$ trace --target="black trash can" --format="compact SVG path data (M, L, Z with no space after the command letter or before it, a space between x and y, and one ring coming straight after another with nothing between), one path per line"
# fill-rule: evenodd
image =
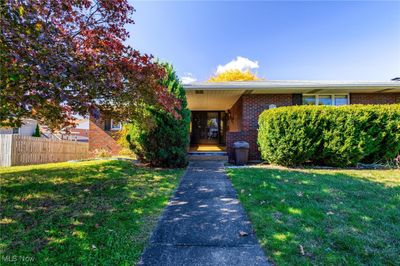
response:
M244 141L243 141L234 142L234 143L233 147L235 151L235 161L237 165L243 165L248 163L248 157L249 147L249 143Z

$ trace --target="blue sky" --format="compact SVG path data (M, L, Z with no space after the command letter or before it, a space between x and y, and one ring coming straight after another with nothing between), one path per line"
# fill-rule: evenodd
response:
M136 11L134 15L135 24L127 26L131 36L128 44L143 52L150 53L161 59L172 63L181 77L190 76L198 81L204 81L217 71L218 66L224 66L239 56L243 58L227 66L239 67L253 66L252 70L261 77L271 80L285 79L328 80L388 80L400 75L400 2L348 2L314 1L302 2L298 1L292 2L260 1L256 2L240 1L132 1Z

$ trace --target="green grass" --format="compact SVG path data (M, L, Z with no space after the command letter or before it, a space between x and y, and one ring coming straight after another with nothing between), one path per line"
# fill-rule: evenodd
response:
M1 264L15 260L14 265L33 260L37 265L131 265L138 261L157 220L178 182L184 170L159 170L135 167L131 163L123 161L89 161L76 163L62 163L20 167L0 168L1 203L0 208L0 240Z
M252 222L258 238L268 257L278 265L400 265L400 170L287 170L277 169L243 168L241 169L229 169L228 173Z

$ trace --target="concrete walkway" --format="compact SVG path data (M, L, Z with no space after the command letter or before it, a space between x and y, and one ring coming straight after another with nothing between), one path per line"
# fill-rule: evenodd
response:
M269 265L265 256L254 234L251 226L231 184L224 171L222 162L208 161L191 162L176 193L170 202L153 233L149 245L142 255L139 265L216 265L220 266L229 265Z

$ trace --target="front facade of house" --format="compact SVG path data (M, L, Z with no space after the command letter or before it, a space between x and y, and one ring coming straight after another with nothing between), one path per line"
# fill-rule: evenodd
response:
M391 104L400 103L400 82L395 81L387 82L331 82L293 81L253 81L247 82L199 83L185 85L188 106L192 113L190 131L191 146L208 146L215 145L226 149L230 160L234 159L233 143L240 140L250 142L249 159L255 161L260 160L257 142L258 116L266 109L274 108L282 106L301 105L328 105L337 106L351 104ZM91 150L102 147L113 153L119 152L119 147L114 140L111 132L118 130L110 119L103 121L91 121L89 133L89 144Z

